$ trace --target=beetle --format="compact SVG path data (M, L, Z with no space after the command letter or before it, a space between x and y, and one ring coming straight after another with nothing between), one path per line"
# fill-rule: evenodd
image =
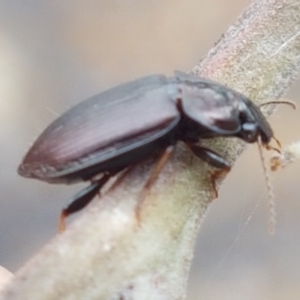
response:
M121 85L101 93L82 102L65 113L48 126L28 151L18 169L18 173L22 176L37 179L51 183L60 183L69 184L81 181L91 181L90 185L75 195L70 204L62 210L60 218L60 228L63 229L66 217L84 207L98 194L109 179L132 165L156 153L159 157L158 162L144 188L149 188L173 151L177 141L183 141L195 155L211 165L222 171L230 171L230 165L222 156L208 148L201 146L201 140L218 137L238 137L248 143L255 143L260 137L261 143L267 147L273 135L272 129L258 107L242 94L211 80L177 72L174 77L167 77L163 75L152 75Z

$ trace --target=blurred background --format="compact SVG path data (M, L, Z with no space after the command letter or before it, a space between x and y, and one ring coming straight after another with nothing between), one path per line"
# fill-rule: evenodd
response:
M60 210L73 194L80 189L81 185L69 186L52 185L19 177L16 170L23 156L33 141L49 123L73 105L103 90L126 81L153 73L172 74L173 70L189 71L198 60L207 52L247 6L251 0L163 0L146 0L42 1L0 1L0 179L0 264L14 272L57 233L57 221ZM188 289L188 299L290 299L300 299L300 230L299 175L300 164L296 163L273 175L276 196L277 214L277 231L275 236L270 236L267 231L268 215L266 187L256 145L246 151L233 169L221 189L219 199L211 203L206 219L200 231ZM284 145L300 138L300 112L293 111L288 107L281 106L270 119L277 136ZM299 79L294 85L287 97L299 103Z

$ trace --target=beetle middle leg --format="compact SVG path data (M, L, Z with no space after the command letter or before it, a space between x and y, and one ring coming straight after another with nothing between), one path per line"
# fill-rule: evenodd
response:
M163 152L151 173L150 176L147 181L143 188L141 195L141 197L138 203L136 210L136 216L138 220L139 221L140 221L140 217L142 206L149 190L152 185L157 178L162 169L165 165L167 161L168 161L174 150L175 146L173 145L169 145Z
M82 209L91 202L94 197L98 194L100 190L104 185L114 174L108 173L106 173L102 178L96 181L91 183L91 185L90 185L79 192L74 196L69 205L62 210L60 215L59 224L59 232L63 232L65 229L65 219L70 215Z
M220 169L211 173L211 180L216 198L218 197L218 193L216 185L216 181L222 176L223 176L228 173L231 169L230 165L224 158L214 151L208 148L196 145L197 144L187 143L187 145L193 153L196 156L202 159L202 160L218 169Z

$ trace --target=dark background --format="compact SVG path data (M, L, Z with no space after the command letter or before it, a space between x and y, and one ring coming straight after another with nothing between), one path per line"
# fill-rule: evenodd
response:
M16 172L17 167L31 143L52 120L78 102L105 89L129 80L153 73L164 73L170 76L174 69L188 71L202 57L237 18L250 1L242 0L163 0L153 0L43 1L0 1L0 191L0 264L12 271L17 269L57 233L57 219L61 208L80 186L58 186L19 177ZM299 299L300 293L300 206L299 163L273 175L276 195L277 211L277 234L269 237L267 230L268 217L266 187L257 148L254 144L239 160L220 191L220 197L211 205L200 233L189 283L188 299ZM299 112L281 106L271 120L277 136L285 145L300 138ZM287 97L299 103L299 79L294 85Z

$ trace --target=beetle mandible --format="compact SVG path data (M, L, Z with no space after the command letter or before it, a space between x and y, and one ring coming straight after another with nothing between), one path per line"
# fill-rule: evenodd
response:
M155 152L159 154L159 160L145 186L150 187L170 155L178 141L183 141L196 156L220 170L230 171L230 165L224 158L212 150L204 147L199 143L203 139L218 137L238 137L249 143L255 142L260 138L263 145L267 147L273 135L272 129L258 107L243 95L231 89L210 80L181 73L176 73L174 77L166 77L162 75L154 75L146 77L121 85L99 94L82 102L65 113L48 126L29 150L18 169L19 174L25 177L34 178L51 183L63 183L68 184L80 181L91 181L90 185L75 195L70 204L62 210L60 220L60 228L64 229L64 221L67 216L83 208L93 199L109 179L128 167L146 158Z

